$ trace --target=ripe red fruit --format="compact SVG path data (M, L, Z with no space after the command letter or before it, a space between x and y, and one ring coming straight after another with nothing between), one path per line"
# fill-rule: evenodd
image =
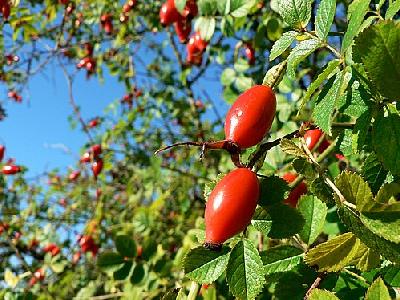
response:
M55 256L60 253L61 250L60 249L56 244L52 243L49 244L43 248L43 251L46 253L51 253L53 257L54 256Z
M80 161L83 163L89 163L91 161L91 157L89 152L86 152L81 156Z
M84 235L82 236L78 236L78 241L81 248L82 252L86 253L87 252L91 252L93 256L96 256L98 251L98 246L95 242L92 236L88 235Z
M6 175L13 175L20 172L21 170L22 169L18 166L14 165L4 165L2 169L2 173Z
M93 154L94 158L96 158L102 153L102 149L100 144L96 144L92 146L90 150Z
M5 146L1 145L0 146L0 162L3 160L5 152Z
M94 119L90 121L89 120L88 126L89 128L93 128L98 126L100 124L100 120L97 118Z
M205 40L202 39L200 34L201 33L197 32L191 36L187 45L187 63L191 64L200 65L202 61L202 55L206 48L208 44Z
M29 243L28 248L29 250L33 250L35 248L39 245L39 241L38 240L34 238L35 239L32 239Z
M198 8L195 0L188 0L186 3L186 5L183 11L182 16L188 19L193 19L196 15L197 17L198 12Z
M304 138L307 146L309 150L312 150L319 141L323 134L323 131L319 129L315 129L313 130L309 130L304 134Z
M256 174L249 169L245 168L239 168L232 171L223 177L214 188L209 197L206 206L205 214L206 232L206 238L205 240L206 246L213 247L217 246L223 243L228 239L245 229L250 222L255 210L259 197L259 183Z
M142 256L143 252L143 247L140 245L138 245L137 248L137 257L140 258Z
M1 12L5 20L7 20L10 14L10 8L11 10L10 4L8 0L1 0L0 3L0 14Z
M36 270L33 275L34 277L35 278L40 281L44 280L45 276L45 272L44 269L40 268Z
M259 143L268 132L272 124L276 110L276 99L274 93L270 87L262 85L257 85L252 87L240 95L229 110L226 117L225 124L225 134L227 140L235 142L242 149L248 148Z
M176 23L175 21L174 27L179 40L182 43L186 43L190 34L191 30L191 21L186 19L187 18L180 17Z
M68 4L70 0L59 0L59 3L63 5L67 5Z
M71 182L75 182L79 177L80 175L80 171L78 170L76 170L70 173L68 178Z
M284 201L284 203L290 205L288 206L296 207L297 204L301 196L307 193L307 185L303 182L299 184L290 192L288 197ZM297 176L296 174L292 173L285 173L282 178L288 183L290 183L296 180Z
M22 96L21 96L15 91L9 91L8 93L8 97L14 99L15 101L16 102L20 102L18 103L22 102Z
M245 47L245 54L248 60L249 65L253 65L255 62L255 50L251 44L247 44L246 42Z
M159 13L160 21L160 22L163 26L167 26L170 25L175 22L179 19L180 15L178 11L175 6L175 0L167 0L162 6Z
M107 34L111 34L113 32L112 15L110 14L105 14L101 16L100 20L101 26Z
M98 159L92 163L92 171L95 178L97 178L97 177L101 172L103 167L103 163L102 159Z

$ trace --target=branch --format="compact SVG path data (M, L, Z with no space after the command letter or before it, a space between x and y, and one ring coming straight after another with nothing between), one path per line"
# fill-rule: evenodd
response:
M307 291L305 296L304 299L305 300L307 300L309 297L311 293L314 289L318 288L321 282L327 275L326 273L320 273L317 277L313 283Z

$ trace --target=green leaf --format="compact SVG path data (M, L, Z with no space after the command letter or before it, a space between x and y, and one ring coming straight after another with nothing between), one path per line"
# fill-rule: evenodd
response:
M297 32L293 31L289 31L284 33L283 34L274 44L271 49L269 60L271 61L273 60L283 53L293 42L298 34Z
M242 76L236 77L235 84L237 88L240 92L243 92L249 89L250 88L254 85L254 82L252 78L250 77Z
M388 172L385 170L375 154L376 153L371 153L364 161L364 163L361 169L362 175L368 183L373 193L376 194L383 183L386 177Z
M174 2L175 6L178 11L178 12L182 14L186 5L187 0L174 0Z
M215 30L215 26L216 22L214 17L198 17L199 18L196 18L195 26L194 24L195 31L198 31L203 39L207 41L209 41L213 35Z
M293 155L298 157L302 157L306 158L308 157L306 153L298 146L292 141L288 139L283 138L280 142L280 147L284 153L285 152L286 154Z
M387 267L386 266L383 270L382 268L381 274L383 274L383 277L386 283L391 286L394 287L400 287L400 267L392 265L391 265Z
M314 39L309 39L307 40L302 41L294 48L293 48L287 60L287 74L290 79L295 79L295 74L296 68L299 64L303 60L317 49L323 46L322 42L318 40ZM281 1L284 2L286 1Z
M225 68L221 75L221 84L225 86L227 86L231 84L235 81L236 75L236 73L234 69L230 68Z
M114 280L124 280L128 277L132 267L133 263L132 261L127 261L121 268L113 273L113 276Z
M312 164L307 159L303 158L297 158L293 160L292 165L296 173L303 175L306 179L307 181L311 181L314 180L317 175Z
M226 273L227 282L231 293L236 297L243 299L254 299L261 291L265 282L265 278L263 274L263 264L257 249L250 240L244 239L236 244L231 253Z
M324 40L327 38L328 34L333 22L336 10L336 0L322 0L319 5L316 17L315 27L317 36L322 40Z
M279 239L284 238L288 238L301 231L304 224L304 220L301 214L295 209L287 205L280 203L269 206L268 207L267 211L271 218L272 222L271 230L268 235L269 237Z
M364 272L369 271L374 268L378 267L380 263L380 255L362 243L360 243L360 245L356 254L350 264L355 265L357 269Z
M354 39L357 35L359 33L360 27L364 19L364 17L368 10L370 1L368 0L354 0L349 6L349 22L348 27L343 39L342 48L341 50L344 54L348 48L352 45Z
M109 272L112 272L117 270L120 269L125 262L123 256L117 253L113 252L104 252L99 255L97 259L97 265L101 270Z
M199 10L199 15L202 16L214 16L218 9L217 1L209 0L199 0L196 2Z
M311 266L317 266L320 273L325 271L332 272L338 272L349 264L352 260L355 255L360 244L360 240L352 233L345 233L315 247L307 252L305 259L306 263Z
M329 135L331 135L332 114L335 108L337 102L340 95L341 87L343 83L343 71L334 77L330 78L319 95L317 101L317 103L312 114L313 119L315 120L315 124L319 126L321 130L322 130Z
M389 292L382 279L379 276L372 284L368 290L365 297L365 300L388 300L392 299L389 294Z
M386 204L394 204L399 203L396 198L399 196L400 192L400 184L396 183L389 183L391 184L386 184L383 186L381 188L378 192L375 200L377 203Z
M400 211L383 211L379 212L363 212L360 217L360 218L364 225L374 233L379 236L396 243L400 243Z
M238 18L247 16L249 13L252 7L256 4L256 0L250 0L246 1L239 1L243 3L242 4L239 8L231 7L231 12L230 14L234 17ZM233 0L232 2L234 2Z
M334 203L334 201L333 190L326 184L322 178L318 177L311 183L310 188L311 193L313 194L323 201L327 203Z
M251 224L259 231L266 235L268 234L271 228L272 224L272 222L266 210L258 206L255 212L251 221Z
M321 85L326 80L335 74L339 71L339 68L336 68L340 65L340 61L336 59L330 61L323 70L311 84L309 85L305 94L303 97L302 102L300 106L299 111L303 110L302 109L309 100L313 94Z
M142 263L138 263L134 266L130 280L131 284L137 284L141 283L145 276L146 272Z
M400 116L396 114L390 113L386 118L383 114L379 114L376 118L373 127L372 135L373 141L372 143L375 149L378 159L383 163L384 167L390 171L395 175L400 174L400 145L398 142L398 138L400 135Z
M389 4L388 10L386 11L385 18L387 20L391 19L399 12L400 8L400 0L393 0L395 1L390 1Z
M300 29L306 27L311 17L311 8L312 0L282 0L278 2L278 7L279 13L282 17L285 22L291 27Z
M346 171L340 174L335 180L335 184L338 188L346 200L346 201L357 205L357 210L362 211L364 207L368 205L373 202L373 196L371 191L367 183L363 179L360 175Z
M301 239L309 245L313 243L322 231L323 229L328 209L325 203L324 203L315 196L302 196L297 206L298 210L303 216L305 223L302 230L299 234Z
M217 252L206 249L201 246L190 250L184 259L183 264L184 269L186 276L190 279L195 281L199 283L210 283L216 280L225 270L227 266L229 259L229 248L223 247L221 251Z
M339 216L344 224L368 247L372 249L376 252L395 263L400 263L400 245L387 240L375 234L364 225L361 221L357 213L346 207L342 206L338 210Z
M363 64L370 80L383 96L392 100L398 100L400 97L400 85L397 83L400 82L400 63L397 57L399 52L400 38L400 24L393 21L387 21L371 26L362 32L356 40L356 44L354 48L354 61L363 63Z
M276 273L287 272L293 269L301 263L303 259L303 251L298 248L288 245L280 245L269 249L260 253L261 258L263 262L265 275L268 275Z
M276 203L282 202L285 198L285 193L290 190L287 184L282 178L276 176L272 176L267 178L262 178L260 181L260 194L259 205L263 206L267 206Z
M133 239L127 235L118 235L115 240L115 242L117 250L122 256L131 258L136 257L137 253L136 245Z
M309 295L308 300L340 300L334 293L326 290L317 289L313 289Z

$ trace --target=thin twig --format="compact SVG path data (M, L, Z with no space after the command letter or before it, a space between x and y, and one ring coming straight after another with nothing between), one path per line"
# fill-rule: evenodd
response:
M314 281L313 283L307 291L305 296L304 299L305 300L307 300L309 297L311 293L314 289L318 288L321 282L327 275L326 273L320 273Z

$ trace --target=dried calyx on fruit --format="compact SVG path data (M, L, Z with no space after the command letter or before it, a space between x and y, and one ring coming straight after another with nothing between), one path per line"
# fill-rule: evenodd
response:
M224 129L225 133L225 139L220 141L202 142L186 142L178 143L168 146L156 151L156 154L163 151L179 145L190 145L202 147L202 157L206 149L223 149L228 151L231 155L232 159L236 166L242 167L239 158L240 151L251 147L260 143L270 130L276 111L276 98L274 92L269 86L261 85L257 85L252 87L239 96L229 110L226 117Z
M215 250L219 249L224 242L245 229L250 222L253 215L259 199L259 182L255 173L246 168L238 168L225 175L217 184L209 196L206 206L205 214L206 232L205 247Z

